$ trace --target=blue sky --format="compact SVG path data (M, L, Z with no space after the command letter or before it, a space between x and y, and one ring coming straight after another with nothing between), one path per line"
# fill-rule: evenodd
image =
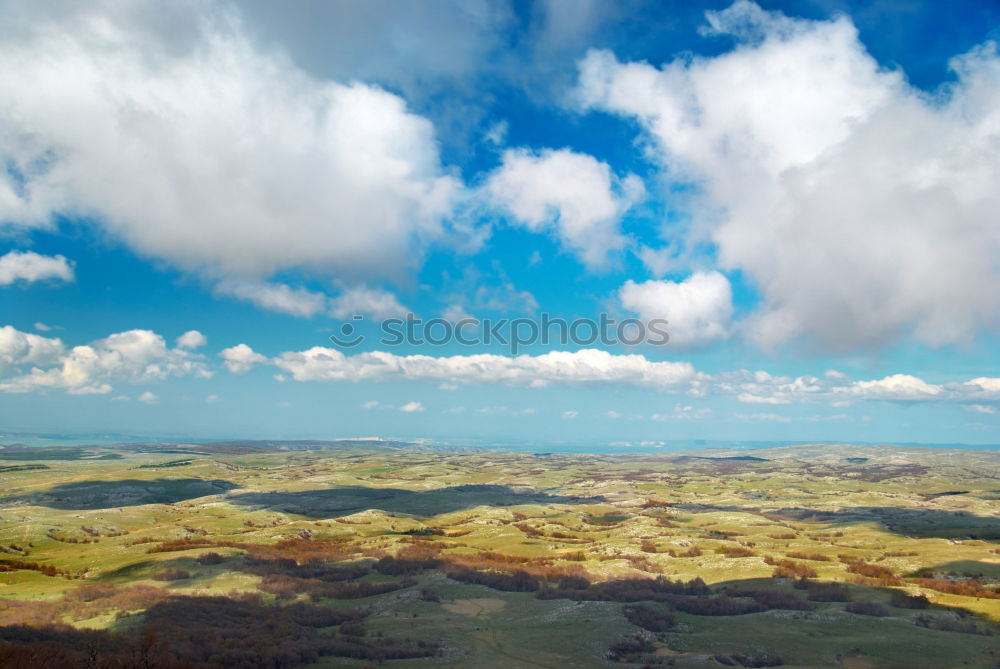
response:
M519 2L302 2L293 13L267 2L0 4L0 315L0 431L216 438L401 437L472 443L501 442L655 444L684 440L1000 443L1000 290L1000 55L1000 9L994 2ZM666 345L527 346L517 357L500 345L380 345L377 325L384 318L538 318L543 313L562 318L666 319L672 340ZM328 338L347 322L367 338L359 347L339 348Z

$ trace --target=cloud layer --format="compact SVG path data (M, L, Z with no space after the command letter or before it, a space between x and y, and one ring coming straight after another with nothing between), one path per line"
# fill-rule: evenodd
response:
M220 352L229 371L244 374L262 363L279 369L282 377L302 382L433 381L448 384L494 384L539 388L552 384L628 386L704 398L712 395L731 396L741 403L772 405L823 403L841 407L856 401L875 400L910 403L922 401L1000 403L1000 379L991 376L936 385L909 374L895 374L872 380L854 380L833 369L821 376L776 376L762 370L723 371L712 375L699 371L687 361L653 361L640 354L618 355L595 349L516 356L477 354L436 357L421 355L398 355L383 350L346 355L336 348L316 347L301 351L287 351L269 359L243 343Z

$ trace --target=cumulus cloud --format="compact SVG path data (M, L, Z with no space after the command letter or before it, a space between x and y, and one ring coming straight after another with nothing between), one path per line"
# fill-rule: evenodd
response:
M29 283L49 279L55 279L65 281L73 281L75 277L72 266L63 255L47 256L28 251L26 252L11 251L0 257L0 285L9 285L17 281L23 281ZM4 186L0 182L0 189Z
M695 184L701 195L689 205L691 224L678 248L710 240L723 267L742 270L763 296L759 313L747 323L747 334L767 348L800 336L833 350L880 346L909 335L934 346L966 341L983 328L995 327L1000 314L999 267L1000 235L995 213L1000 205L1000 59L991 43L952 59L956 81L930 96L909 86L901 72L882 69L866 51L848 16L822 21L792 19L741 0L727 10L709 13L709 32L737 37L735 49L714 57L682 57L657 68L645 63L622 63L607 51L591 51L581 63L579 93L581 106L635 118L645 130L651 157L661 163L671 180Z
M138 397L138 401L148 404L154 404L158 402L158 397L153 393L149 391L144 392Z
M266 357L255 352L252 348L242 343L235 346L227 348L222 350L219 355L223 358L224 364L229 371L235 374L242 374L248 372L257 364L268 361Z
M61 358L65 351L65 347L60 340L22 332L8 325L0 328L0 374L6 374L21 367L48 366L56 363Z
M905 400L926 399L936 397L942 394L944 390L941 386L930 384L915 376L904 374L894 374L878 380L856 382L845 389L837 389L848 393L870 398Z
M133 383L157 381L173 376L198 376L204 378L212 376L200 356L180 348L170 349L161 335L147 330L132 330L111 335L88 345L76 346L67 351L61 341L21 332L7 326L0 329L0 392L29 392L60 388L72 394L103 394L111 392L113 383L119 381Z
M992 377L977 377L957 386L957 390L973 399L989 399L1000 400L1000 378Z
M666 328L670 336L670 345L682 348L696 347L727 337L732 315L732 299L729 281L720 272L697 272L682 281L652 280L639 284L629 280L619 289L619 298L623 307L638 314L643 320L664 319L669 323Z
M425 246L448 235L447 219L463 188L441 165L432 123L410 111L401 97L371 85L323 80L301 70L277 49L258 47L247 38L237 17L215 5L190 6L191 16L150 5L123 11L95 3L66 10L59 4L37 8L7 6L0 38L0 123L6 169L0 175L0 220L18 226L45 226L60 214L90 218L139 252L215 278L264 279L281 269L303 267L342 277L396 274L420 262ZM161 13L195 27L180 34L150 29L149 15ZM253 292L235 285L228 292L253 300ZM281 303L258 290L259 300Z
M381 350L347 355L335 348L315 347L302 351L287 351L269 359L243 343L221 352L225 365L232 373L243 373L262 363L281 369L280 377L302 382L344 382L396 380L432 381L449 390L463 384L500 384L518 387L542 388L554 383L577 385L615 385L636 387L699 398L711 396L730 397L741 403L767 405L824 403L843 408L862 401L927 402L981 404L1000 401L1000 379L987 377L935 385L909 374L892 374L880 379L855 380L840 372L828 372L822 377L806 375L795 377L774 375L762 370L721 371L711 375L696 370L689 362L653 361L639 354L617 355L596 349L517 356L478 354L437 357L422 355L398 355ZM674 417L701 418L711 415L709 409L677 404ZM650 420L664 420L664 413L655 413ZM364 404L365 408L384 406L374 401ZM605 416L614 418L617 412L608 411Z
M587 349L576 352L552 352L536 356L523 355L514 357L489 354L443 357L420 355L399 356L388 352L376 351L347 356L337 349L315 347L304 351L283 353L270 361L297 381L342 381L379 380L388 378L469 383L501 383L518 386L539 386L554 382L586 384L600 383L632 385L655 388L680 387L698 374L688 362L656 362L639 355L614 355L601 350ZM265 359L244 345L240 355L261 362Z
M400 411L408 413L421 412L425 411L425 408L423 404L417 401L411 401L406 403L400 407Z
M207 343L207 338L200 332L196 330L191 330L186 332L177 338L176 343L177 347L180 348L192 350L205 346Z
M621 217L645 192L642 182L635 174L619 178L613 174L609 166L590 156L566 150L545 150L538 153L523 149L505 151L501 165L488 179L485 188L494 203L510 212L513 222L536 232L551 231L566 249L575 253L587 267L597 269L608 267L613 254L625 247L626 241L620 230Z

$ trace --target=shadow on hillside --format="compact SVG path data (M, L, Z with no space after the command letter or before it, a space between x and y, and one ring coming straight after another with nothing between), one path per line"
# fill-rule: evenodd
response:
M675 504L675 508L694 513L719 511L755 513L772 520L837 525L868 523L878 523L894 534L917 538L972 539L1000 542L1000 517L979 516L965 511L948 511L937 509L919 509L892 507L854 507L833 511L826 511L804 508L765 510L758 507L691 504Z
M210 495L215 495L235 489L238 485L224 480L187 479L173 479L101 481L83 481L58 485L44 492L14 497L7 497L0 500L4 504L29 504L63 510L91 510L161 503L173 503Z
M402 489L349 486L297 492L274 492L235 494L227 497L228 502L257 509L266 509L316 518L340 517L371 509L427 517L482 506L510 506L526 504L584 504L604 502L603 496L587 497L552 495L544 492L519 490L508 486L494 485L463 485L453 487L417 492Z
M947 578L972 579L989 582L995 582L1000 581L1000 562L995 563L975 560L958 560L932 566L924 567L910 574L906 574L907 577L926 577L943 576Z

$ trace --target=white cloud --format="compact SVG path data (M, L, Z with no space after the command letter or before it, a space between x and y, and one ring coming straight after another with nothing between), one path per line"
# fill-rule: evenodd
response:
M917 400L934 398L941 395L945 391L941 386L930 384L914 376L905 374L894 374L879 380L856 382L842 391L868 398L898 400Z
M381 405L378 401L372 400L364 403L362 406L365 409L372 409L377 408Z
M407 308L400 304L395 295L384 290L362 286L357 286L348 289L331 301L331 314L338 318L344 318L357 314L366 315L375 319L395 318L406 317L409 312Z
M300 288L293 288L283 283L249 280L226 279L218 283L214 290L217 295L229 296L249 302L262 309L302 317L311 317L324 310L328 298L323 294Z
M210 404L217 403L221 398L216 394L210 394L205 397L205 403Z
M425 408L423 404L417 401L410 401L400 407L400 411L408 413L421 412L425 411Z
M220 356L224 359L224 364L229 371L235 374L240 374L248 372L257 364L268 361L266 357L255 352L251 348L245 344L242 343L235 346L227 348L221 351Z
M0 126L4 127L3 158L11 168L0 174L0 220L17 225L48 226L58 214L88 217L141 253L214 278L262 279L286 268L306 267L343 278L396 275L420 263L426 246L449 235L448 221L463 185L442 167L432 123L410 112L401 97L370 85L322 80L304 72L278 49L256 47L246 37L236 16L213 5L190 6L191 15L175 18L196 28L182 35L138 25L140 18L160 10L152 5L119 12L95 3L67 11L60 5L31 9L8 6L0 36L0 89L7 92L0 107Z
M633 204L644 196L644 187L641 180L633 174L620 179L613 174L608 165L587 155L565 150L545 150L537 154L523 149L505 151L502 165L491 175L486 185L486 191L495 204L508 210L516 223L536 232L551 230L565 248L577 254L588 268L600 269L608 266L612 255L625 247L626 241L620 230L621 217Z
M979 377L970 380L956 387L956 391L975 399L991 399L1000 400L1000 378L990 377Z
M616 355L601 350L585 349L575 352L552 352L536 356L480 354L435 357L424 355L397 355L383 350L346 355L338 349L321 347L284 352L273 358L264 357L243 343L220 352L226 366L232 373L244 373L259 363L273 365L282 371L281 377L303 382L371 381L394 380L434 381L441 389L454 390L462 384L500 384L517 387L542 388L554 383L577 385L617 385L637 387L700 398L710 396L730 397L741 403L775 405L823 403L842 408L863 401L937 402L975 404L1000 400L1000 378L981 377L970 381L932 384L912 375L896 374L873 380L854 380L841 373L826 373L823 378L805 375L797 377L776 376L762 370L721 371L712 376L698 371L688 362L653 361L640 354ZM703 418L711 414L711 409L677 404L674 417ZM650 420L664 420L666 416L656 412ZM384 406L374 401L364 404L365 408ZM611 410L604 415L612 417L618 413ZM59 342L30 335L46 342ZM0 329L0 347L4 330Z
M149 391L144 392L138 397L138 401L148 404L154 404L158 402L158 397L153 393Z
M37 331L43 332L47 332L51 331L57 327L51 326L39 321L34 323L33 326Z
M552 352L536 356L523 355L514 357L489 354L443 357L420 355L401 356L381 351L368 352L347 356L337 349L315 347L304 351L283 353L270 361L298 381L350 381L406 378L416 380L430 380L457 383L500 383L520 386L539 385L553 382L576 383L621 384L664 389L680 387L697 376L693 368L688 362L654 362L640 355L613 355L604 351L587 349L576 352ZM255 362L263 362L263 358L244 345L240 356L252 357Z
M621 415L619 412L611 410L612 411L608 411L603 415L606 417L610 419L617 419L621 417Z
M179 348L169 349L161 336L149 330L132 330L111 335L89 345L75 346L67 352L61 341L20 332L8 325L0 330L0 392L30 392L48 389L62 389L72 394L104 394L111 391L113 382L121 381L133 383L156 381L173 376L188 376L211 377L211 372L205 367L201 356Z
M974 404L964 405L967 410L983 414L994 415L998 413L998 409L996 406L988 405Z
M739 402L747 403L770 404L775 405L788 404L792 401L785 397L755 395L750 393L740 393L737 398Z
M29 251L25 252L11 251L0 257L0 285L9 285L17 281L34 282L49 279L56 279L66 281L73 281L75 277L72 266L63 255L45 256ZM0 180L0 213L2 213L2 191L4 184Z
M582 106L636 118L649 138L649 155L661 164L672 180L696 184L701 195L690 202L691 223L682 239L675 231L671 243L676 247L714 241L721 267L741 270L764 297L758 314L747 323L746 333L767 348L801 336L834 350L879 346L910 336L934 346L962 342L997 323L1000 312L1000 264L1000 234L995 215L1000 206L1000 62L993 44L978 48L951 61L958 80L931 96L910 87L901 72L885 70L866 52L850 19L843 15L827 22L790 19L741 0L725 11L708 13L712 31L738 36L734 50L714 57L681 57L658 68L645 63L621 63L609 52L592 50L581 63L579 93Z
M729 281L720 272L697 272L680 282L661 280L652 280L639 284L629 280L619 290L618 294L623 307L638 314L643 320L664 319L668 321L666 328L670 336L669 344L679 348L689 348L706 345L712 341L727 338L732 314L732 299Z
M177 347L180 348L192 350L205 346L207 343L207 339L203 334L196 330L191 330L186 332L177 338L176 343Z
M66 351L60 339L53 339L20 331L8 325L0 328L0 374L4 374L12 369L16 369L22 366L43 366L55 364Z
M574 419L578 417L579 413L574 410L567 410L562 413L562 418L567 419Z

